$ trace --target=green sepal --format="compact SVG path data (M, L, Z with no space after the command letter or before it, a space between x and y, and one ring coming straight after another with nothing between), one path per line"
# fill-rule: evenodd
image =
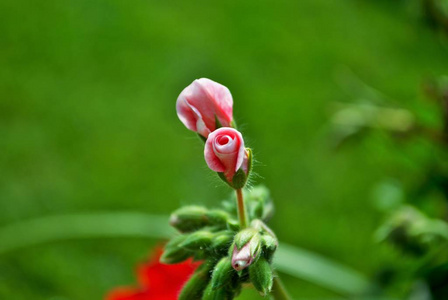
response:
M246 184L252 169L252 150L249 148L245 148L245 150L248 154L247 161L247 174L246 174L241 167L234 175L232 179L232 183L231 186L235 189L243 189Z
M161 262L167 264L173 264L181 262L194 255L193 254L193 253L184 248L180 247L180 244L184 242L186 240L187 236L188 235L178 235L170 240L170 242L165 246L164 251L160 259Z
M276 250L278 246L278 243L277 239L276 239L270 235L263 234L261 240L262 238L262 244L264 248L271 251L275 251Z
M235 242L233 242L228 249L228 256L231 257L233 256L233 252L235 251L236 247Z
M223 172L217 172L218 176L226 183L231 186L231 185L228 181L226 177Z
M250 174L252 167L252 150L249 148L245 148L245 152L246 150L248 154L247 171L247 175L242 168L238 169L233 176L231 182L229 182L227 178L223 172L217 172L218 176L225 182L230 186L235 189L243 189L246 184Z
M248 177L252 170L253 160L253 156L252 149L250 148L245 148L245 149L248 153L248 160L247 171L248 171L247 175Z
M231 260L229 257L223 257L216 265L213 271L211 282L212 289L215 290L222 287L230 282L232 278L232 276L236 274L232 267Z
M187 238L178 246L184 248L185 248L192 251L202 250L202 249L210 246L213 238L214 234L209 231L201 230L202 231L197 231L187 235Z
M269 294L272 288L273 282L273 274L272 269L268 261L264 257L260 257L257 262L253 263L249 268L249 272L250 280L261 296L265 296Z
M274 254L278 246L278 242L276 238L272 237L271 235L267 235L263 234L261 238L262 242L262 246L263 252L262 250L263 255L270 264L273 260Z
M262 241L261 240L261 236L260 234L256 234L250 241L249 243L250 255L254 257L254 261L256 261L258 258L261 252Z
M235 244L238 250L242 250L240 249L249 242L254 236L258 234L258 230L253 228L247 228L242 230L237 234L236 235L234 239Z
M235 189L240 189L244 187L247 181L248 176L247 175L243 170L243 169L240 168L233 176L231 186Z

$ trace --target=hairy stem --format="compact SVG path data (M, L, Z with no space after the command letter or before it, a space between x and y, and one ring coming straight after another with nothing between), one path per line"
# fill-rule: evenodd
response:
M279 277L278 278L278 274L275 274L274 278L272 291L271 293L274 299L277 300L290 300L292 299L289 295Z
M241 229L243 229L247 227L247 222L248 224L246 213L245 205L243 197L242 189L237 189L236 192L237 196L237 200L238 216Z

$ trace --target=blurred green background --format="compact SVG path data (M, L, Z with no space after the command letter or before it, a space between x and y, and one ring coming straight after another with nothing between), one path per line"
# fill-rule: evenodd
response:
M448 71L447 39L422 21L417 1L328 1L320 0L286 1L170 1L0 0L0 226L39 217L63 214L134 211L166 215L183 204L199 203L213 207L230 192L205 165L200 140L182 125L175 114L175 101L181 90L197 78L206 77L228 86L234 97L234 115L258 162L254 169L260 176L254 180L269 187L276 204L276 214L270 224L282 241L310 250L349 266L372 278L384 266L405 264L390 247L375 242L372 235L384 216L373 207L371 196L374 185L387 176L394 176L406 184L419 178L425 162L423 144L400 147L375 134L357 144L334 151L331 146L329 111L334 101L349 101L362 96L348 93L341 84L347 69L364 82L387 95L393 104L410 110L425 122L438 125L437 111L424 100L420 86L425 77L442 75ZM53 242L0 254L0 299L49 299L53 300L100 299L112 287L135 283L134 266L145 259L158 240L128 238L104 238ZM294 299L327 299L339 296L317 285L285 275L284 280Z

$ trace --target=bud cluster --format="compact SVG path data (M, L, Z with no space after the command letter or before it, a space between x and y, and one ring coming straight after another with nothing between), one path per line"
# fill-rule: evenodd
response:
M179 296L180 300L202 299L207 300L232 299L240 293L243 284L251 283L262 296L267 296L271 291L274 279L271 263L278 244L276 236L265 224L273 215L273 205L266 187L255 187L249 192L243 190L251 173L252 163L252 152L250 148L246 148L242 135L237 129L233 116L233 100L229 90L224 86L211 80L203 78L195 81L181 92L177 100L176 106L178 117L188 129L197 133L204 143L204 159L209 168L217 173L221 179L236 191L236 196L224 202L222 209L210 209L200 206L187 206L179 209L171 215L170 224L181 233L169 241L161 258L162 263L172 264L181 262L189 258L203 263L185 285Z
M188 206L178 209L171 215L170 224L179 231L179 235L170 240L166 247L161 259L163 263L172 264L181 262L189 258L203 262L182 290L179 299L232 299L238 295L243 283L252 283L262 296L266 296L272 288L273 276L271 264L278 242L274 234L264 222L272 214L273 206L267 189L261 185L245 193L248 206L248 216L251 221L249 227L241 230L235 214L236 210L231 201L226 201L221 209L210 209L200 206Z

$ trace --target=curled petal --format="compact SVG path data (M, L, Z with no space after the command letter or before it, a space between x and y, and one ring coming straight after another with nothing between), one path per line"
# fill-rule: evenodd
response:
M245 155L244 142L241 133L234 129L229 127L222 127L209 134L205 147L204 152L205 159L209 168L217 172L223 172L230 181L236 171L237 171L242 167Z
M239 251L235 245L234 248L232 256L232 267L237 271L243 270L245 268L250 265L253 261L254 257L251 255L249 245L246 245L240 250Z
M189 129L198 133L205 137L217 128L216 120L218 120L221 126L231 126L233 118L233 100L229 90L224 86L209 79L201 78L196 80L182 91L177 100L176 106L177 114L182 123Z

